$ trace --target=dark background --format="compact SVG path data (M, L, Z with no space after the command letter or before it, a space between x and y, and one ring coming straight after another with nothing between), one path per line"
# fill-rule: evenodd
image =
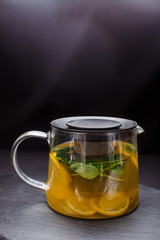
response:
M22 0L0 0L0 108L1 112L0 121L0 149L10 149L15 139L22 133L29 130L39 130L46 131L50 129L49 123L54 119L67 116L89 115L110 116L126 118L135 120L146 132L139 137L139 154L159 155L160 119L159 115L160 105L160 89L159 85L160 69L160 1L154 0L100 0L53 0ZM36 140L33 145L33 139L24 144L25 149L35 150L39 148L43 151L47 149L46 145Z

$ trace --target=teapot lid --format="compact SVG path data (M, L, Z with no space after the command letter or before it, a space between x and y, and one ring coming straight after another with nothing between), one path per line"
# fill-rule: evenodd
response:
M136 121L120 118L111 117L93 116L79 116L77 117L69 117L61 118L54 120L51 122L51 126L55 127L56 128L72 132L83 132L87 133L92 132L102 132L121 131L128 130L136 127L137 125Z

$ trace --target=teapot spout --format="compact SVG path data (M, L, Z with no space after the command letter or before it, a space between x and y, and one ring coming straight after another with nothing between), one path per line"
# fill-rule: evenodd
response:
M140 134L145 132L144 129L143 129L138 125L137 124L136 129L137 134Z

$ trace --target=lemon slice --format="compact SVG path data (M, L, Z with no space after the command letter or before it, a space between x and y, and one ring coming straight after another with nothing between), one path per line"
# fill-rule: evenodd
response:
M57 167L53 170L57 170L56 173L57 177L58 177L58 175L61 180L62 181L66 184L69 184L72 180L72 179L67 168L60 163L56 157L56 153L50 153L51 162L52 160L54 164L55 167Z
M76 212L71 209L66 202L66 198L63 198L60 202L59 204L62 209L64 211L64 215L65 214L73 216L76 215Z
M117 153L123 153L130 156L136 153L136 147L132 144L127 142L119 141L115 140L114 143L114 147L116 147Z
M137 159L138 159L136 147L132 144L125 142L119 141L115 140L117 141L114 141L115 152L118 154L120 153L125 155L125 156L130 158L130 159L136 167L138 170L138 163Z
M130 158L133 163L137 169L138 171L138 161L136 157L133 156Z
M109 198L105 196L101 197L100 199L96 198L92 198L90 202L93 209L98 212L109 217L113 217L121 215L126 211L129 205L129 198L119 193L117 193L113 198Z
M72 198L68 198L66 201L67 204L71 210L72 210L76 213L80 215L87 216L93 215L96 211L97 210L94 210L90 205L88 200L87 202L87 200L83 198L83 200L79 201L78 202L78 198L74 197L70 197Z

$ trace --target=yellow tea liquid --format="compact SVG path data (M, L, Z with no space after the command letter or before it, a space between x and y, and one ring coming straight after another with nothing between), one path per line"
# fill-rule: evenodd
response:
M63 144L57 146L50 151L49 162L49 170L47 184L48 188L46 192L48 205L53 209L58 212L65 215L78 218L98 219L116 217L130 212L137 207L139 202L138 187L138 161L136 148L131 144L119 141L114 141L114 151L112 154L103 156L75 156L74 149L74 142L70 142Z

